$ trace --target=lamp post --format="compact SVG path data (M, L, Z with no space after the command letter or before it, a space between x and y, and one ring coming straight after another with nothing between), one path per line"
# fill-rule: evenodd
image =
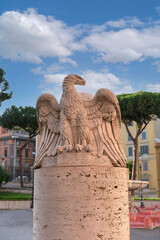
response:
M142 207L144 207L143 196L143 190L141 187L140 192L140 207L144 208ZM141 182L143 180L142 177L142 164L140 164L140 170Z
M31 169L31 173L32 185L32 200L30 208L33 209L34 207L34 168L32 165ZM32 153L34 157L35 160L35 152L32 152Z

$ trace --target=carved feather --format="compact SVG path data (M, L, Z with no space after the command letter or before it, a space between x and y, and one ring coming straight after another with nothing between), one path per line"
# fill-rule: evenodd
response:
M103 154L107 155L110 160L114 166L126 166L126 157L124 153L120 135L121 117L120 109L118 101L116 97L110 90L106 89L99 89L96 94L93 98L87 101L85 99L84 104L84 105L87 109L90 132L93 132L94 138L94 144L93 149L96 147L97 151L96 155L101 156ZM95 149L94 151L94 156L95 154Z
M41 134L40 142L38 152L35 162L34 167L37 168L41 166L41 163L44 157L48 155L48 156L52 156L53 152L56 154L57 153L53 151L56 147L57 142L60 137L60 106L54 96L48 93L47 93L40 96L37 101L37 107L36 105L37 113L37 119L38 121Z

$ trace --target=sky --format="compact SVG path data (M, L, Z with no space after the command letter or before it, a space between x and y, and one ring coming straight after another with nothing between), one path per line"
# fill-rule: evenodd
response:
M160 92L160 0L136 0L132 1L124 0L83 0L79 1L71 0L0 0L0 66L6 73L5 77L8 81L13 92L13 97L9 100L3 102L0 110L0 114L13 105L18 106L36 106L36 101L41 94L47 92L52 93L59 102L62 92L62 83L65 76L73 73L82 76L86 81L86 86L76 87L79 92L88 92L94 95L99 88L108 88L116 94L144 91Z

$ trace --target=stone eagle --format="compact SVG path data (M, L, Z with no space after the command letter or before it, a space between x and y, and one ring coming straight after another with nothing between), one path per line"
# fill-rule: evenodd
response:
M63 82L63 93L59 104L54 96L48 93L43 94L38 98L36 107L37 111L37 117L41 134L41 136L38 153L35 162L35 168L41 167L41 163L44 157L55 156L65 151L69 152L74 151L85 151L89 154L97 155L97 157L101 157L102 155L106 155L114 166L118 166L122 167L126 166L126 158L123 150L120 133L121 119L120 107L116 97L110 90L102 88L98 90L95 96L85 93L78 93L73 85L85 85L85 80L81 77L72 73L71 75L66 76Z

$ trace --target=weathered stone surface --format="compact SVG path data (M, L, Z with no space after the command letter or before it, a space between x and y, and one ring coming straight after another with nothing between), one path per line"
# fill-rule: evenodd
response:
M118 168L103 166L71 166L55 167L44 167L35 170L35 198L34 221L34 240L83 240L117 240L121 239L125 240L129 240L129 230L128 185L128 170L124 168Z

